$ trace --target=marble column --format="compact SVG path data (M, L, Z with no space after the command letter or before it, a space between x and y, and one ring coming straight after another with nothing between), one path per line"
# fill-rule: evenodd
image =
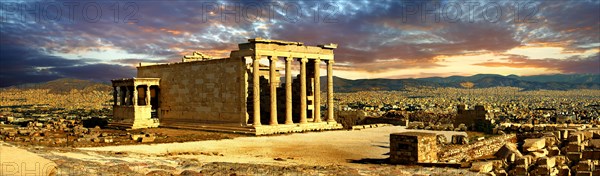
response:
M306 57L300 59L301 66L300 75L300 120L300 124L303 124L307 123L307 98L306 93L307 95L306 84L306 64L308 60Z
M321 120L320 107L320 64L321 60L319 59L315 59L314 62L314 98L313 102L314 108L313 110L314 114L314 122L316 122L317 123L323 121Z
M256 55L252 57L253 61L253 74L252 72L253 80L253 126L259 126L261 125L260 118L260 90L259 69L259 62L261 57L260 55Z
M277 83L276 79L280 79L276 76L276 62L278 58L277 56L273 57L274 56L268 56L269 62L270 62L269 67L269 72L270 92L270 118L269 125L278 125L277 116L277 93L276 95L277 89Z
M292 117L292 82L291 67L291 63L293 59L291 56L285 59L285 82L286 80L285 86L286 96L285 94L286 117L285 124L293 124Z
M335 122L334 116L333 89L333 80L332 67L334 63L334 61L332 60L328 60L327 63L327 108L328 106L327 113L327 122Z

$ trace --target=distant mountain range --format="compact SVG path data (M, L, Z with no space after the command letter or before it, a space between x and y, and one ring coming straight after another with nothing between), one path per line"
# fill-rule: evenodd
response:
M49 89L51 93L68 93L73 89L84 90L111 91L112 87L106 83L100 83L92 81L69 78L62 78L51 81L43 83L32 83L13 86L7 87L2 89L19 89L23 90L34 89Z
M600 89L600 75L596 74L564 74L546 75L522 76L510 75L506 76L491 74L477 74L479 75L467 76L435 77L411 79L363 79L351 80L338 77L334 77L334 88L335 92L347 92L366 91L370 90L374 91L403 90L407 88L432 87L432 88L441 87L452 87L461 88L467 86L472 86L472 88L483 88L503 86L518 87L527 90L537 90L541 89L552 90L593 89ZM84 90L88 90L111 91L111 86L106 83L100 83L87 80L83 80L67 78L63 78L43 83L33 83L7 87L2 89L9 89L13 88L20 89L50 89L50 93L66 93L73 89ZM321 90L326 91L326 77L321 77Z
M334 77L334 90L337 92L351 92L369 90L404 90L413 87L452 87L461 88L470 85L474 88L483 88L503 86L518 87L527 90L538 90L542 89L551 90L591 89L600 89L600 75L596 74L565 74L545 75L523 76L510 75L506 76L491 74L478 74L471 76L461 76L437 77L410 79L362 79L352 80L336 77ZM322 91L326 89L326 81L321 81ZM325 80L327 78L322 76L321 80Z

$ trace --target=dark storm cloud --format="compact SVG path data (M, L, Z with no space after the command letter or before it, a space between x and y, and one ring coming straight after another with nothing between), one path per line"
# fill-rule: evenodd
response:
M117 65L107 64L91 64L87 65L66 67L57 67L49 69L50 72L54 72L64 77L83 79L92 80L99 82L107 82L111 80L111 79L131 77L135 75L135 69L130 67Z
M81 63L79 61L73 60L66 60L57 57L40 55L38 51L21 46L4 44L0 46L0 87L2 87L19 84L37 82L42 82L60 78L60 76L42 71L35 68L51 66L68 66Z
M92 80L100 82L106 82L111 79L123 77L130 77L134 75L134 68L124 66L107 64L91 64L85 63L86 59L80 60L73 60L44 54L38 50L29 48L25 46L15 45L2 45L0 48L0 87L29 83L43 82L65 77Z
M456 22L444 20L444 14L440 15L440 20L436 21L432 16L422 15L418 12L411 15L406 15L403 9L431 5L439 1L417 1L396 1L385 4L387 7L370 4L360 5L356 8L361 10L352 15L346 16L339 16L339 23L324 23L312 24L308 22L287 27L274 29L272 33L279 38L290 38L290 40L303 40L323 42L331 41L341 44L336 51L336 59L340 62L349 62L361 65L360 69L372 72L384 71L393 69L422 68L437 67L435 57L442 55L449 56L481 51L502 52L521 45L516 39L516 28L511 24L504 22L493 23L483 20L481 15L477 15L477 11L473 12L476 20L469 22L469 18L463 17L463 22ZM395 62L375 63L382 60L400 60Z
M565 45L567 49L574 50L581 49L598 48L598 45L592 47L588 44L600 43L600 1L579 0L577 1L542 1L539 6L537 23L527 23L522 25L526 31L537 31L535 32L529 32L524 35L523 40L527 42L532 42L555 43L558 45Z

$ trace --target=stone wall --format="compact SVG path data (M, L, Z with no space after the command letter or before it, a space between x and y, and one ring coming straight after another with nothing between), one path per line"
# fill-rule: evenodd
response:
M406 119L394 118L383 118L385 117L375 118L368 117L366 118L365 118L362 124L391 124L397 126L407 126Z
M457 126L461 124L465 124L470 130L488 133L492 133L493 125L490 121L486 119L486 115L488 114L484 107L480 105L475 106L475 108L471 110L465 109L465 105L458 105L457 108L457 117L456 117L454 122L454 126Z
M515 143L517 138L513 133L508 135L504 135L492 137L487 139L470 144L466 145L458 145L450 146L440 150L439 157L441 161L447 161L445 162L454 161L458 162L463 161L468 161L473 160L480 157L492 155L499 149L507 143Z
M526 133L530 132L534 133L553 132L567 129L578 130L584 130L584 129L592 127L592 125L590 124L534 124L536 125L529 124L507 123L502 123L493 129L493 133Z
M139 67L137 77L142 78L160 78L159 104L161 125L190 125L206 123L213 124L241 125L246 123L246 113L245 100L246 96L245 87L245 78L244 74L246 69L244 61L236 59L217 59L213 60L185 62L168 64L154 65Z

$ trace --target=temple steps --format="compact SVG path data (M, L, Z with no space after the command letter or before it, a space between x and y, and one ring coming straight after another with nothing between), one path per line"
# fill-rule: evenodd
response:
M110 122L109 124L108 122L107 128L114 129L132 129L130 128L134 125L132 123L128 123L114 122Z
M240 134L255 135L256 133L254 128L252 127L230 126L214 125L206 124L186 124L177 123L173 124L162 124L158 127L165 128L179 129L192 130L208 131L215 132L233 133Z

